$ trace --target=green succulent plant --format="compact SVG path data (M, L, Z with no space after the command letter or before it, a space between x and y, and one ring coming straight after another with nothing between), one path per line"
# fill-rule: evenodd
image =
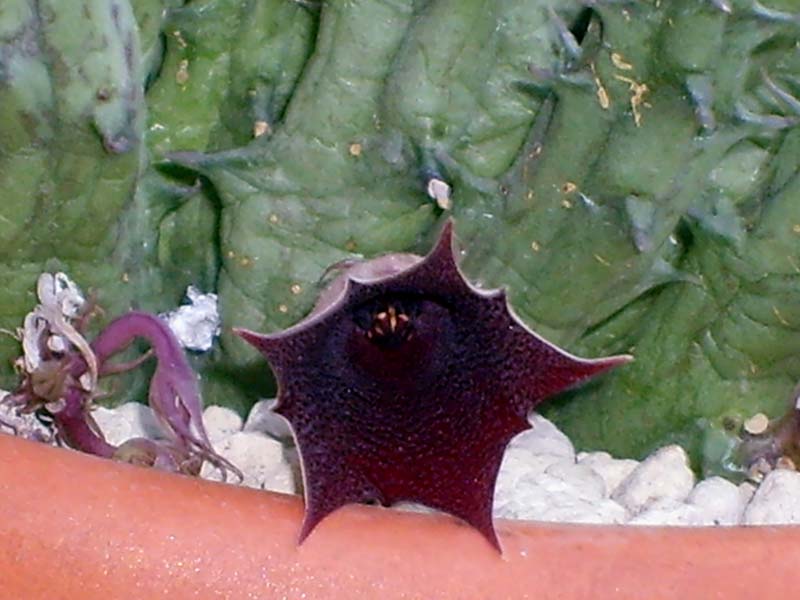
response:
M606 0L328 0L320 3L285 0L5 0L0 7L0 268L0 326L13 330L32 304L35 279L43 269L66 269L112 315L128 307L162 311L176 305L189 282L219 294L225 328L217 348L199 360L206 400L244 410L266 389L252 382L262 367L255 353L229 333L232 325L264 331L286 327L310 311L326 267L339 260L401 250L425 253L444 212L454 215L466 274L483 287L508 286L511 303L522 319L553 341L586 356L631 351L637 360L601 381L562 398L545 410L581 446L637 457L667 440L681 440L708 471L720 469L730 429L756 411L781 416L800 372L800 10L794 0ZM16 341L0 339L1 382L11 380ZM426 193L432 181L440 185L434 200Z

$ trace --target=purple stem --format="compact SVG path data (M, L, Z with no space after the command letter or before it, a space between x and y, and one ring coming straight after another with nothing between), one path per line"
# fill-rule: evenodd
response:
M116 448L108 443L103 437L99 435L89 426L83 404L83 391L76 388L70 388L66 395L64 408L53 415L54 420L58 428L59 434L70 447L92 454L107 458L112 458Z
M112 321L93 341L91 345L98 359L98 364L102 364L109 358L126 347L137 337L143 337L149 342L160 364L167 368L182 371L181 375L191 375L191 370L185 362L183 351L166 324L154 315L142 312L132 311Z
M157 360L157 367L150 384L150 405L159 417L164 420L183 443L189 442L204 450L210 449L210 445L202 422L202 405L195 375L185 358L184 351L166 323L154 315L143 312L132 311L112 321L94 340L91 345L97 357L99 365L104 365L109 358L126 347L137 337L143 337L148 341ZM193 426L198 435L192 432Z
M128 346L138 336L148 341L157 360L156 368L150 383L149 404L174 439L172 446L164 446L148 440L138 440L127 449L137 449L144 455L153 454L156 465L181 465L192 458L208 460L224 471L230 471L242 477L238 469L213 451L202 421L202 404L195 374L187 362L182 348L167 324L156 316L148 313L134 311L114 319L91 343L101 375L111 367L106 363L113 356ZM86 415L83 400L87 393L76 387L68 391L65 408L54 415L64 440L77 449L107 457L114 455L117 449L109 444L91 428L91 415ZM77 380L87 371L87 365L82 356L75 355L70 370L71 376ZM141 361L137 360L130 364L136 365Z

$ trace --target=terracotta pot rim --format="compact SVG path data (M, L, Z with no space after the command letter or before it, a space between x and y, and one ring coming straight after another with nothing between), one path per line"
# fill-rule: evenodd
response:
M800 544L800 527L646 527L558 524L498 520L497 529L505 552L500 557L478 533L449 517L358 506L342 508L320 525L301 547L296 544L303 510L300 498L203 481L117 463L0 434L0 503L5 517L0 528L0 568L4 598L143 598L179 600L183 598L538 598L700 598L712 593L725 598L752 597L755 582L762 598L790 592L800 581L794 556Z

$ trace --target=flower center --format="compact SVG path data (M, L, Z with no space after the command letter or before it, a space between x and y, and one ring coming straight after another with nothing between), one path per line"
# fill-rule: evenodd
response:
M413 336L413 328L411 317L404 311L402 307L391 304L379 309L373 313L371 323L365 334L368 339L378 344L395 346L407 341Z

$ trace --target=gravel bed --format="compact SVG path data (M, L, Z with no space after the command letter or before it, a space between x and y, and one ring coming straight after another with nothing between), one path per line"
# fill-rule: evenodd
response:
M659 449L642 461L615 458L604 452L576 453L570 440L547 419L535 414L531 418L532 429L517 436L508 447L497 482L494 515L501 518L584 523L699 526L718 525L800 523L800 472L778 469L769 473L758 486L748 482L737 485L717 476L697 482L689 466L686 454L680 446L670 445ZM301 493L301 480L297 455L291 443L291 434L284 420L269 409L275 401L265 400L256 404L245 422L232 410L217 406L208 407L204 413L205 424L214 448L244 472L243 485L286 493ZM155 437L160 432L154 416L148 406L132 403L111 410L100 408L92 413L110 442L116 444L134 436ZM207 479L220 480L220 472L206 464L201 475Z

